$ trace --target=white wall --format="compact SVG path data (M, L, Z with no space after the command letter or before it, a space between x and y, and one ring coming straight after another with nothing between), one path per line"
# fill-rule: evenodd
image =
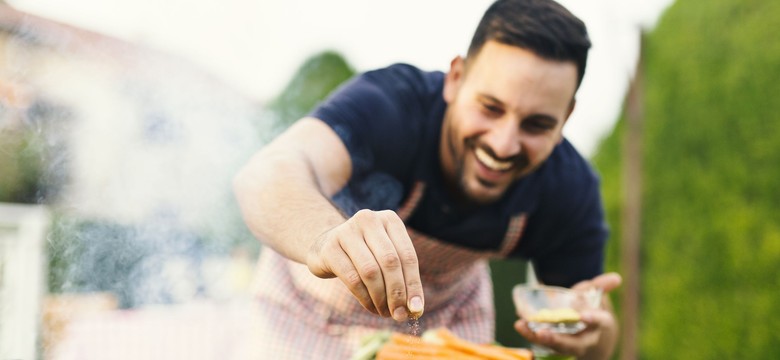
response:
M45 290L45 265L43 247L44 241L50 221L48 211L43 206L0 204L0 359L36 359L36 347L41 321L40 305L42 296Z

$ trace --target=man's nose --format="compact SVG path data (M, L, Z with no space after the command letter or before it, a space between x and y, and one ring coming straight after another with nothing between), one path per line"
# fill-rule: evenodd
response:
M490 130L484 140L484 141L493 151L498 158L505 159L516 155L521 152L521 135L513 121L505 120L507 121L496 122L494 127Z

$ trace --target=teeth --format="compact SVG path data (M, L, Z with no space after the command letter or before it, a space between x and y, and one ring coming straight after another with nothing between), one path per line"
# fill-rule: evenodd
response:
M485 165L492 170L499 171L503 171L508 169L512 167L513 163L510 161L500 161L495 159L491 156L485 151L481 148L476 148L475 152L477 159Z

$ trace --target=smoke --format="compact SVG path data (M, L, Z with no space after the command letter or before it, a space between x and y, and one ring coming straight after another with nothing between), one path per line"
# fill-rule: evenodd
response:
M272 125L263 119L260 105L182 59L81 31L54 31L30 19L8 33L0 33L0 46L6 60L0 64L3 83L24 96L12 104L3 97L0 127L4 133L22 134L28 140L22 152L14 150L12 162L30 165L33 176L21 176L13 182L29 183L34 191L21 197L0 200L48 204L56 215L47 240L49 263L48 285L51 293L78 293L109 292L116 296L121 307L130 308L146 305L182 302L202 297L223 298L229 295L224 285L213 283L225 279L231 257L236 251L256 253L259 246L244 227L229 185L234 173L263 142L262 134ZM2 137L2 148L6 150L7 137Z

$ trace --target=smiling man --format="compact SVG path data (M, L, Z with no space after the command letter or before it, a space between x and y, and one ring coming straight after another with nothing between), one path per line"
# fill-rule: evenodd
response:
M407 332L405 319L420 317L423 328L446 327L471 341L492 342L495 317L487 261L492 258L520 258L531 260L542 283L563 286L596 286L608 291L620 284L617 274L602 274L606 234L597 178L588 164L563 137L562 130L575 105L575 94L583 76L590 43L583 23L552 0L498 0L485 12L465 58L455 57L448 73L424 71L402 63L357 76L255 155L236 177L235 190L248 227L266 246L259 261L257 302L259 318L256 322L258 355L289 359L348 359L363 335L381 328ZM531 331L522 319L515 324L518 332L530 340L562 353L589 359L608 358L616 342L617 324L605 301L601 309L582 315L589 327L574 336Z
M440 153L444 171L447 179L460 181L460 192L464 199L482 203L494 202L504 195L511 184L537 169L549 157L553 150L562 140L562 128L574 106L574 94L577 84L577 69L574 63L547 60L526 49L489 40L467 62L459 57L454 60L446 79L444 97L449 106L445 114Z

